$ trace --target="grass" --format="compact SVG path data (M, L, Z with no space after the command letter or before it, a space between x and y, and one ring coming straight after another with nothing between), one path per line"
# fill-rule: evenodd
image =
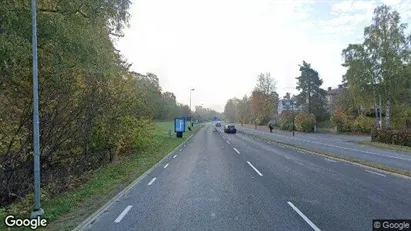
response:
M246 133L245 133L241 131L239 132L241 133L259 140L264 140L262 141L280 144L294 149L305 151L310 154L319 155L325 156L344 161L360 165L377 169L392 173L397 174L404 176L411 177L411 171L410 171L403 169L394 168L383 165L368 161L352 157L340 155L338 154L326 152L297 145L281 142L270 139L264 138L259 136Z
M115 163L104 166L93 172L90 178L85 184L78 188L66 192L54 198L43 198L41 207L45 210L45 216L49 221L49 225L42 230L71 230L102 206L124 188L154 165L176 147L188 138L190 133L186 132L181 140L174 135L174 126L173 122L158 122L155 134L157 145L150 150L138 153L130 153L130 155L124 155ZM24 201L14 204L7 208L0 208L0 218L2 221L0 224L0 230L8 230L5 226L4 221L4 217L9 214L22 218L27 218L33 206L33 196L28 196ZM197 125L194 130L197 131L201 126ZM171 130L171 137L169 137L169 130ZM20 228L19 230L32 230ZM14 228L9 230L18 230Z
M359 141L361 142L356 142L357 144L362 145L375 147L384 149L389 150L404 152L411 155L411 147L397 145L382 143L378 142L364 141Z

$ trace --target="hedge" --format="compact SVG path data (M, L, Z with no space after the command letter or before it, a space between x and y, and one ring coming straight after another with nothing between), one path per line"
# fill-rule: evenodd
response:
M372 141L375 142L380 142L384 143L391 144L406 146L411 147L411 130L374 130L372 133Z

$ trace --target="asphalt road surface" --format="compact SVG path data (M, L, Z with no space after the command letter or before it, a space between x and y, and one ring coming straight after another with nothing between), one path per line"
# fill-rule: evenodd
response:
M372 230L372 219L411 219L411 180L406 179L373 171L351 164L303 153L273 144L264 143L241 134L224 134L220 128L217 133L212 125L207 125L196 134L181 150L167 158L163 165L159 166L144 178L126 195L110 206L87 230L220 230Z
M300 146L320 151L332 153L356 158L395 168L402 169L411 170L411 153L407 153L403 152L386 150L368 146L360 145L353 143L363 140L370 140L370 138L358 136L344 136L329 134L310 134L298 133L293 137L291 131L286 134L283 131L270 133L265 131L262 131L236 125L238 130L246 133L260 136L266 138L281 142Z

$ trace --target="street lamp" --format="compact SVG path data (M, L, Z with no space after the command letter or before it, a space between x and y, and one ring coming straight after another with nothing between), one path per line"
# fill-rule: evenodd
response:
M33 133L34 171L34 195L35 205L34 209L31 214L31 218L36 218L40 216L44 215L44 211L40 206L40 152L39 121L39 110L38 87L38 70L37 47L37 33L36 10L36 0L32 0L32 45L33 67Z
M191 92L195 90L193 87L191 90L190 88L190 115L191 113Z

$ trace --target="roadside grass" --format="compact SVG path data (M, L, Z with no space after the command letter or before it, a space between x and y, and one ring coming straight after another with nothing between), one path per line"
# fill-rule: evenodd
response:
M384 149L396 151L404 152L407 154L411 155L411 147L404 146L398 145L389 144L377 142L365 141L362 141L358 142L354 142L357 144L366 146L370 146Z
M42 230L71 230L93 213L133 181L149 169L190 136L190 132L186 132L181 140L174 135L174 124L172 120L171 122L156 122L157 128L154 133L155 137L155 143L154 147L142 152L119 156L118 162L104 166L92 172L90 178L86 183L79 187L52 198L42 195L41 207L43 208L49 225ZM13 204L7 208L0 208L0 230L32 230L29 228L8 228L5 226L4 219L7 215L11 214L19 218L29 218L33 205L33 195L29 195L23 201ZM203 126L195 125L193 133L199 130ZM171 130L171 137L169 137L169 130Z
M254 135L241 131L240 133L256 139L261 140L267 142L279 144L286 146L293 149L304 151L308 154L316 155L320 155L333 158L342 161L348 162L352 164L358 165L370 168L374 168L391 173L396 174L410 178L411 176L411 171L403 169L394 168L383 165L376 163L352 157L345 156L333 153L326 152L314 149L303 147L299 145L296 145L278 141L271 139L264 138L260 136Z

